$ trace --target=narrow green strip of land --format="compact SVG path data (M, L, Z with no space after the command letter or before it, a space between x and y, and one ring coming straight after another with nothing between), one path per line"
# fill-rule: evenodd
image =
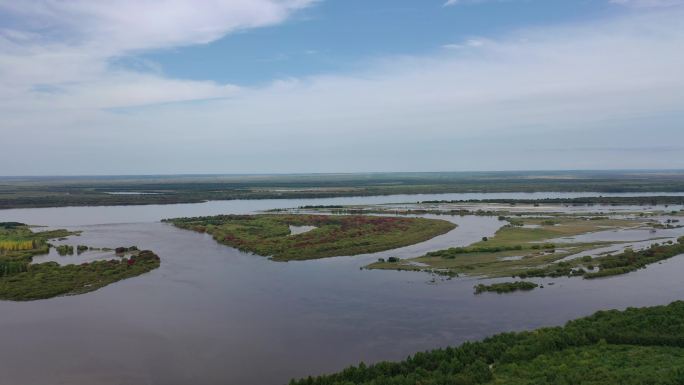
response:
M316 259L337 256L349 256L389 250L418 243L448 232L457 226L447 221L434 219L379 216L309 215L281 214L260 214L258 215L225 215L208 217L180 218L164 220L180 228L211 234L219 242L238 249L264 256L280 261ZM309 226L309 231L297 234L291 233L291 226Z

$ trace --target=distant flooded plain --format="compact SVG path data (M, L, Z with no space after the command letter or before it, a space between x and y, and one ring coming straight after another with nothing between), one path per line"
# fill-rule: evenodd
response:
M89 294L23 303L0 301L0 384L222 384L267 385L286 384L290 378L336 371L361 361L399 360L415 352L482 338L495 333L554 325L603 309L664 304L684 297L684 256L679 256L628 275L591 280L559 278L539 280L546 288L525 293L473 295L473 286L482 281L472 278L434 281L430 274L358 269L382 256L408 257L451 246L464 246L494 234L503 223L495 217L469 216L438 216L460 225L451 232L422 243L383 253L300 262L275 262L218 244L210 236L183 230L158 222L162 218L253 212L275 208L289 208L307 205L340 205L493 198L544 198L594 196L612 194L531 194L447 194L293 200L248 200L166 205L111 207L76 207L2 210L0 221L15 221L83 231L82 235L62 242L97 247L136 246L155 251L163 260L160 268L147 274L122 281ZM107 252L91 252L78 256L44 256L45 260L75 261L107 256Z

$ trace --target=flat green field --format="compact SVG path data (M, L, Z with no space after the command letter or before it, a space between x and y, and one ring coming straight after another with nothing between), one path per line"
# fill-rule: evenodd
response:
M314 259L337 256L348 256L389 250L425 241L448 232L456 227L453 223L441 220L418 218L404 218L379 216L309 215L279 214L261 214L259 215L230 215L207 217L168 219L164 220L180 228L209 233L219 242L246 251L281 261ZM290 226L310 226L309 231L298 234L291 234Z

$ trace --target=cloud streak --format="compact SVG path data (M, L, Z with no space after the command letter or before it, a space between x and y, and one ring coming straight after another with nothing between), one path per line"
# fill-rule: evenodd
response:
M54 0L30 0L19 2L8 0L1 0L0 9L16 21L13 27L22 33L39 37L43 41L51 39L45 31L70 45L85 48L96 46L98 51L107 53L161 48L208 43L236 30L261 27L281 23L295 11L311 5L313 0L206 0L199 4L193 1L181 0L123 0L101 1L79 0L64 1Z
M18 97L30 98L39 106L44 100L56 104L56 108L70 105L76 108L109 108L231 96L237 87L212 83L174 80L155 73L147 74L113 68L110 63L113 59L144 51L208 43L236 31L273 25L283 22L295 12L312 4L314 0L205 0L200 7L193 1L171 0L160 1L144 0L86 1L31 0L19 2L0 0L0 11L7 16L7 25L0 30L0 83L6 90L0 94L0 103L14 108ZM46 85L62 92L50 95L31 91Z

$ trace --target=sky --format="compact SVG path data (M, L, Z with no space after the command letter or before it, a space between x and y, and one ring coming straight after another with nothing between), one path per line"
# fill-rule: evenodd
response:
M73 175L227 173L268 173L597 169L684 169L684 0L137 0L0 0L0 175Z

